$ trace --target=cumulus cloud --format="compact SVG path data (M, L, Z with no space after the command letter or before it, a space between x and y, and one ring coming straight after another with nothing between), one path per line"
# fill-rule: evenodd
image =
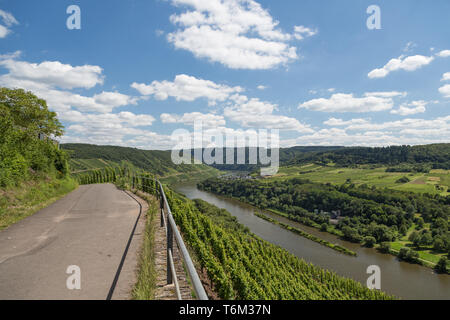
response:
M191 113L186 113L181 116L180 115L163 113L160 117L163 123L181 123L187 125L194 125L194 121L201 121L204 128L208 128L213 127L224 126L226 123L223 116L219 115L211 114L205 114L198 112L193 112Z
M363 97L356 97L352 94L337 93L328 98L323 98L313 99L300 104L298 109L305 109L323 112L338 112L336 113L349 112L359 113L368 112L375 112L388 110L392 109L394 103L392 97L374 96L369 94Z
M297 145L326 145L330 146L335 145L358 146L378 146L401 145L408 144L413 145L435 143L447 143L450 135L450 115L429 120L425 119L412 119L408 118L397 121L390 121L382 123L374 123L368 122L356 124L350 124L344 128L331 128L318 130L311 134L303 135L294 139L287 139L282 141L282 146L287 147Z
M135 114L131 112L125 112L101 114L83 113L73 109L71 110L58 112L59 119L66 122L66 133L62 138L62 143L75 143L79 142L106 145L113 145L154 149L162 149L170 145L170 137L154 133L144 128L152 125L155 120L151 115L143 114Z
M7 69L11 77L20 80L28 80L33 81L51 86L65 89L82 88L90 89L98 84L103 84L102 69L98 66L87 65L74 67L67 64L63 64L58 61L45 61L41 63L31 63L24 61L19 61L12 58L0 60L0 65Z
M105 91L91 96L85 96L68 90L76 88L90 89L99 84L103 84L102 67L89 65L81 66L73 66L56 61L47 61L40 63L33 63L17 60L21 54L17 52L13 54L3 55L0 58L0 66L3 66L9 72L0 76L0 85L11 88L20 88L31 91L40 97L46 100L49 106L56 111L66 111L72 108L76 108L81 111L106 113L111 112L114 108L131 104L136 104L138 99L133 97L116 92L109 92Z
M424 113L426 111L426 107L428 103L428 102L421 100L419 101L414 101L410 103L401 105L398 109L394 110L391 111L391 114L397 114L403 116L411 115L420 113Z
M448 85L445 85L439 88L439 92L447 98L450 98L450 84L446 84Z
M398 58L391 59L384 67L372 70L367 76L372 79L375 78L384 78L390 73L397 70L414 71L430 63L434 60L434 57L430 57L421 55L416 55L412 56L401 56Z
M342 119L335 118L331 118L324 122L325 125L330 126L346 126L354 124L364 124L369 123L369 121L365 119L357 118L359 119L353 119L346 121L345 121Z
M269 12L254 0L172 0L172 5L189 7L188 11L179 14L175 14L170 17L171 22L179 28L175 31L168 34L167 38L176 48L191 51L197 58L206 58L213 62L218 62L232 69L269 69L292 62L298 58L296 47L289 45L289 41L293 39L311 35L317 32L301 26L296 27L297 32L292 35L284 32L278 28L279 22L273 19Z
M259 90L263 90L267 89L267 86L262 85L258 85L257 88Z
M277 105L262 101L256 98L252 98L244 102L233 105L225 108L224 113L225 117L245 127L272 129L277 129L289 131L308 132L314 131L306 125L300 123L297 119L285 116L273 114L273 112L277 109Z
M388 92L368 92L363 95L367 97L373 96L371 97L382 97L386 98L401 97L405 97L407 94L407 92L390 91Z
M210 105L215 105L218 101L222 102L229 98L230 95L244 91L241 87L230 87L226 85L217 84L212 81L200 79L190 76L184 74L180 74L175 77L174 81L153 81L150 85L139 83L134 83L130 86L137 90L143 95L152 95L158 100L165 100L172 96L178 101L193 101L200 98L206 98Z
M436 55L443 58L450 57L450 50L443 50L438 53Z
M11 31L10 27L15 26L13 25L18 25L19 23L11 13L5 11L0 9L0 20L3 24L0 24L0 38L5 38L9 33L10 35Z
M442 78L441 81L450 81L450 72L445 72L447 73L444 73Z
M317 29L313 29L303 26L295 26L294 29L294 36L297 40L301 40L307 37L310 37L315 35L319 32L318 31Z

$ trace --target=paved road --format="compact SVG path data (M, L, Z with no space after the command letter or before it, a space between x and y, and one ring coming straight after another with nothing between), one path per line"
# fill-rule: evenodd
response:
M121 260L140 211L139 204L128 195L111 184L81 186L69 195L30 217L0 232L0 300L5 299L106 299L113 282ZM131 282L137 261L137 253L139 246L134 243L128 253L124 269L125 276L119 277L119 286L126 287L120 280ZM70 275L65 272L71 264L81 268L81 290L67 290L66 281ZM128 283L128 288L133 284Z

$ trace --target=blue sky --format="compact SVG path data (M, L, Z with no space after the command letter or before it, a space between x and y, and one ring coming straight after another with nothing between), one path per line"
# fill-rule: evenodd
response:
M62 141L133 146L148 149L168 149L174 144L169 137L176 128L192 129L193 120L203 119L204 129L211 134L242 129L280 129L281 146L304 145L367 145L420 144L449 141L450 131L450 2L446 0L422 1L303 1L203 0L104 0L41 1L23 0L2 0L0 6L0 86L27 88L46 99L51 109L56 111L67 129ZM70 30L66 27L67 7L74 4L81 8L81 30ZM366 25L368 6L377 4L381 11L381 30L369 30Z

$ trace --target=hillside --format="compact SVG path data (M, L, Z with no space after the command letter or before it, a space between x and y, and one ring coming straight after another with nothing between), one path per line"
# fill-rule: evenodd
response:
M392 166L396 166L400 164L406 164L424 166L428 166L432 169L450 169L450 143L446 144L438 144L411 146L401 146L379 147L372 148L370 147L353 147L337 148L329 150L308 151L308 149L299 149L297 147L280 150L280 159L283 164L298 164L315 162L322 163L334 163L339 166L349 166L361 164L376 164Z
M123 161L127 161L136 167L147 171L161 177L167 177L215 170L205 165L186 165L188 164L177 165L172 162L170 151L147 150L142 150L134 148L114 146L103 146L84 144L62 144L61 148L67 151L70 155L70 165L73 173L86 170L97 169L116 166Z

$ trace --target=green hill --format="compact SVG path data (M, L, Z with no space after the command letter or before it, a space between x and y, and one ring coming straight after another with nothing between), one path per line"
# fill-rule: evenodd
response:
M148 150L142 150L134 148L114 146L103 146L84 144L62 144L61 148L67 151L70 155L70 165L73 173L89 170L116 166L123 161L127 161L136 167L152 173L160 177L170 177L201 173L206 172L211 173L217 170L205 165L191 165L185 164L177 165L172 162L170 151Z

